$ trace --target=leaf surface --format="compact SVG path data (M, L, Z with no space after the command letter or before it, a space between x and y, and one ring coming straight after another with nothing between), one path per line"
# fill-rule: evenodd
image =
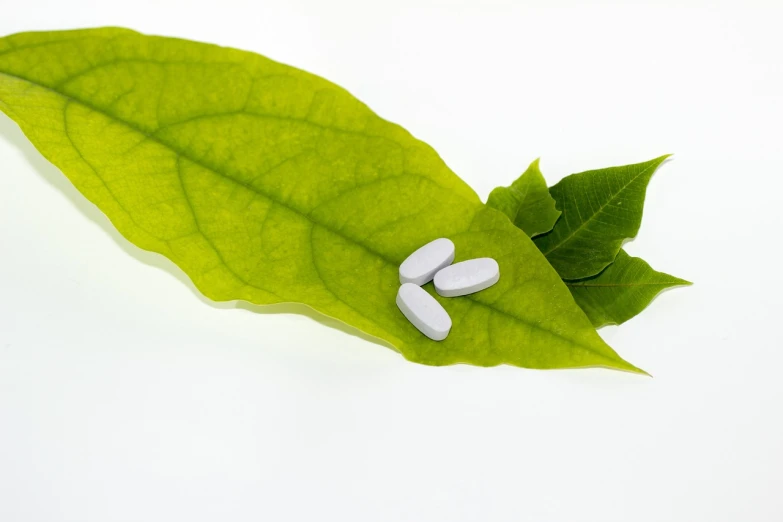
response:
M463 362L483 366L505 363L534 368L604 366L639 372L603 342L555 272L527 236L497 211L482 205L475 193L445 165L435 151L400 127L381 118L341 88L321 78L252 53L171 38L151 37L120 28L20 34L0 39L0 109L14 119L42 154L59 168L89 200L98 206L125 237L141 248L163 254L183 269L205 295L214 300L244 300L258 304L300 302L388 342L410 360L435 365ZM499 261L501 281L488 290L458 300L436 297L450 314L455 324L447 341L436 343L420 334L397 309L398 265L416 248L437 237L450 237L457 246L457 260L489 255Z
M550 192L563 214L550 232L534 239L536 244L563 279L581 279L595 275L612 263L626 239L635 237L641 224L646 188L651 177L658 167L669 155L665 155L647 162L584 172L568 176L552 187Z
M506 214L513 223L530 237L533 237L552 230L561 213L555 206L555 201L549 193L549 189L539 167L539 159L536 159L521 176L508 187L496 187L490 194L487 200L487 206L497 209Z
M612 324L620 324L642 312L659 293L667 288L692 284L687 281L667 274L655 271L642 259L628 255L624 250L620 250L614 262L598 275L584 280L566 282L575 300L596 327Z

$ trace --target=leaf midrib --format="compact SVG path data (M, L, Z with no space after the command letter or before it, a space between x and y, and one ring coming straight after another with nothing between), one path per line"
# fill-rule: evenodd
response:
M320 226L351 243L355 244L390 265L395 266L400 263L353 238L352 238L326 224L318 222L311 216L283 202L277 200L257 188L225 174L163 141L158 137L142 129L133 123L122 120L89 102L17 74L0 71L0 74L35 85L73 102L80 104L86 108L119 123L144 136L148 139L201 167L250 190ZM472 302L523 324L529 328L541 331L593 353L597 356L616 363L614 359L588 345L580 343L569 337L564 336L554 331L546 329L535 323L526 321L520 317L480 301L469 295L465 296ZM309 123L303 119L302 123ZM339 132L341 129L332 129Z

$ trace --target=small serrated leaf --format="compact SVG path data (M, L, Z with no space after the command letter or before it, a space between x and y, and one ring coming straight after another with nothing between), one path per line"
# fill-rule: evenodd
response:
M530 237L534 237L552 230L561 213L555 206L555 201L550 194L548 187L539 167L539 159L535 159L521 176L508 187L496 187L490 194L487 200L487 205L497 209L506 214L513 223Z

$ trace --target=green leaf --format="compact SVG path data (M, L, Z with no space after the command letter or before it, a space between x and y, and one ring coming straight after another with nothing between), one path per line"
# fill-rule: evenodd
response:
M486 366L504 363L534 368L603 366L639 372L601 340L562 282L531 241L500 212L482 205L475 193L443 163L435 151L398 126L380 118L342 88L313 75L248 52L170 38L150 37L123 29L107 28L77 31L15 34L0 41L0 109L16 121L35 146L105 213L121 233L139 247L165 255L185 271L203 293L213 300L244 300L258 304L299 302L388 342L410 360L433 365L464 363ZM398 265L412 251L436 237L449 237L456 243L458 260L482 256L497 258L502 278L493 288L464 298L439 298L455 322L448 340L437 343L420 334L397 309Z
M563 279L580 279L596 275L614 260L626 239L635 237L640 226L647 184L657 168L669 155L665 155L648 162L625 166L590 171L567 176L549 190L563 214L550 233L535 238L535 243Z
M654 270L642 259L631 257L621 249L614 261L599 274L582 280L565 280L576 302L584 311L596 328L609 324L621 324L641 312L664 289L671 287L692 284L686 281ZM546 182L538 167L538 160L509 188L499 187L493 190L486 205L502 210L517 226L528 232L517 216L526 216L529 223L540 217L549 217L553 226L557 218L556 214L553 219L548 206L542 207L539 200L546 198L534 198L516 197L514 186L534 183L546 187ZM554 201L546 190L546 194L554 209ZM583 195L575 194L574 199L578 201ZM524 192L522 188L517 194Z
M539 168L539 159L535 159L521 176L508 187L496 187L490 194L487 201L487 206L497 209L506 214L513 223L530 237L533 237L552 230L561 213L556 209L554 200L551 196L545 180Z
M620 250L614 262L598 275L584 280L566 282L576 302L585 312L595 327L613 324L621 324L641 312L659 293L667 288L692 284L687 281L667 274L655 271L642 259L629 256L624 250Z

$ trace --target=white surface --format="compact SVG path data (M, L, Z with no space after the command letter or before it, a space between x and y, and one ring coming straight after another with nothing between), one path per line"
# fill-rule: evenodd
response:
M445 297L454 297L467 295L488 288L499 281L499 266L496 260L489 258L477 258L463 261L447 267L437 273L434 279L434 285L438 294Z
M432 280L437 271L453 262L455 255L455 246L453 242L446 238L440 238L434 240L419 248L401 263L399 270L400 278L400 283L410 283L418 285L422 285Z
M441 341L447 337L452 325L450 317L444 308L428 293L418 285L411 283L405 283L400 286L397 295L396 302L398 307L403 314L418 330L431 339Z
M640 236L626 248L661 270L695 281L695 286L664 293L646 312L623 326L600 331L613 347L655 378L602 370L532 372L515 368L427 367L409 363L388 349L279 307L262 314L206 302L169 262L128 245L26 141L7 117L0 118L0 518L3 522L96 521L290 521L777 522L783 519L783 377L781 234L783 227L783 70L780 2L572 2L403 2L197 1L1 1L0 32L112 24L250 49L322 75L348 88L382 115L401 124L432 145L483 198L497 185L507 185L537 156L551 184L570 173L677 153L652 179Z

